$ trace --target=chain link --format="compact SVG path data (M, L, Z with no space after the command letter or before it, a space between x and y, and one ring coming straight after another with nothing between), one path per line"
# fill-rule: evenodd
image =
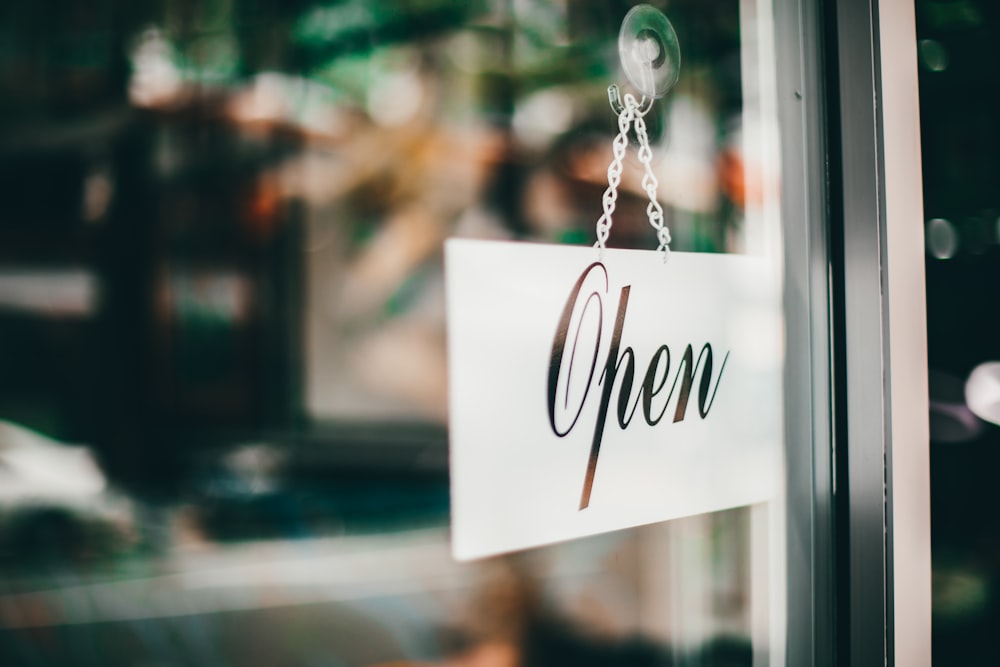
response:
M646 210L648 219L650 224L656 232L659 243L657 250L664 252L664 262L669 258L671 237L669 230L665 225L663 209L657 198L658 181L652 168L652 153L644 120L641 115L636 115L634 122L636 134L640 145L638 152L639 161L643 164L645 172L642 181L642 187L650 200Z
M608 186L602 197L603 213L596 225L597 240L595 244L601 256L610 233L623 169L623 163L628 143L628 134L633 124L639 143L638 157L645 171L642 181L642 187L650 200L646 210L649 222L656 232L659 243L658 250L664 253L663 257L665 263L669 255L671 238L669 230L664 224L663 210L657 199L658 181L652 168L652 150L650 146L643 114L639 110L640 106L633 95L626 93L622 110L618 117L619 133L612 142L613 158L607 170Z
M620 183L623 169L623 163L628 142L628 132L635 116L635 108L625 107L618 117L619 132L613 141L613 158L607 170L607 175L609 184L602 197L603 213L598 221L596 230L597 238L595 245L602 255L613 221L612 217L616 206L617 198L617 189Z

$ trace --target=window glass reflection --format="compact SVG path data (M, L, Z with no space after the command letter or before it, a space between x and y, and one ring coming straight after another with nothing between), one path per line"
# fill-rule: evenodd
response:
M63 2L0 6L0 618L12 664L235 665L729 665L764 664L780 613L773 606L774 516L767 507L733 509L463 565L450 556L442 243L453 236L592 244L616 128L606 86L625 81L618 68L617 32L630 3L437 0L407 3L180 0L156 3L109 0L84 10ZM773 230L776 132L769 105L770 6L745 0L654 2L668 14L679 35L684 63L679 83L646 118L665 217L676 251L757 253ZM646 217L641 163L627 158L610 247L656 248Z

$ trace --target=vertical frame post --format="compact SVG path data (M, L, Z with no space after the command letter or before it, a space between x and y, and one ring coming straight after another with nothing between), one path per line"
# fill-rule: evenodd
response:
M894 665L917 667L930 664L930 542L926 354L918 103L916 91L916 43L912 2L864 0L829 6L832 48L827 62L831 75L831 228L834 306L834 430L837 528L838 662L857 666Z
M830 341L830 259L826 132L827 78L824 65L825 41L821 3L817 0L774 0L778 110L782 136L782 243L784 250L784 310L786 326L785 401L786 478L787 610L786 664L828 667L834 663L833 496Z

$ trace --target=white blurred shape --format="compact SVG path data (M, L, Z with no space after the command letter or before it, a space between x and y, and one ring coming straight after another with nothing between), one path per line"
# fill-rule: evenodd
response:
M97 279L91 272L83 270L56 270L8 269L0 271L0 309L7 309L47 316L58 316L81 317L91 314L96 306L97 296Z
M141 34L131 55L133 70L128 92L130 101L138 107L154 107L167 103L179 93L182 83L181 73L175 62L175 54L172 46L159 29L154 27L146 30Z
M716 162L716 129L711 115L703 102L689 95L675 94L669 108L666 125L667 135L665 140L666 150L653 166L661 186L660 199L671 205L688 211L703 212L714 210L718 195L718 184ZM654 156L660 150L654 146Z
M677 94L669 106L667 127L669 134L669 152L681 152L711 162L716 150L716 130L712 116L703 101L689 95Z
M1000 362L983 362L973 370L965 384L965 400L970 410L981 419L1000 426Z
M942 218L936 218L927 222L925 230L927 252L937 259L949 259L954 256L958 249L959 239L957 231L952 223Z
M299 76L295 76L279 72L265 71L256 75L243 90L233 96L228 106L229 114L239 122L260 122L291 123L310 130L321 132L337 132L342 124L342 119L338 113L334 95L328 87Z
M556 137L569 129L573 119L573 102L564 92L552 90L543 90L525 98L517 104L512 120L513 129L518 138L527 145L538 148L544 147Z
M378 124L391 127L403 125L416 116L424 100L424 88L417 71L409 69L386 73L378 78L369 90L367 104L368 113Z
M66 445L8 421L0 420L0 502L30 501L37 500L88 501L105 490L106 479L98 467L90 450L84 447Z
M231 106L231 112L239 121L275 121L284 120L290 115L289 102L289 85L284 74L272 72L261 72L254 78L252 83L245 92L235 98Z

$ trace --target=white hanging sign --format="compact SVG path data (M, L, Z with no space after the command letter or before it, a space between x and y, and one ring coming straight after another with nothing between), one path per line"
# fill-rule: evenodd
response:
M763 259L731 255L672 253L667 264L659 252L607 249L600 260L594 248L450 239L446 246L453 549L457 559L468 559L765 500L775 495L781 480L781 401L782 327L777 288Z

